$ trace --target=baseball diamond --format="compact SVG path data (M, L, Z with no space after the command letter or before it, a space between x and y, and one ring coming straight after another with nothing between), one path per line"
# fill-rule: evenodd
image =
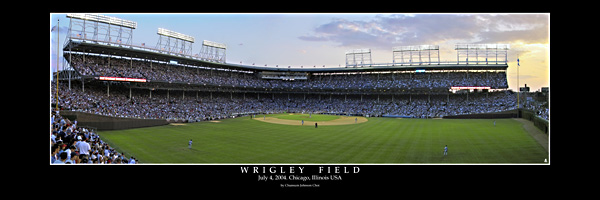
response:
M193 35L160 28L157 33L158 41L155 47L133 42L133 30L138 28L137 22L98 14L67 14L68 21L56 27L68 27L62 46L62 68L53 74L50 84L51 128L51 163L181 164L297 163L302 164L325 163L394 164L550 164L548 89L535 93L512 91L508 84L510 44L457 44L449 47L433 44L398 46L389 49L392 62L376 62L372 54L378 51L366 48L345 51L345 65L329 66L271 66L228 62L226 55L233 48L248 48L241 43L234 45L203 40L200 52L195 54L192 45L196 41ZM456 60L442 61L440 55L454 50Z

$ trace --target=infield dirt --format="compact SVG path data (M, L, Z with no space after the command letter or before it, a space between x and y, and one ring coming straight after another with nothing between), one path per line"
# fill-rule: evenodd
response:
M307 125L309 126L314 125L315 122L318 123L318 126L341 125L355 124L367 122L369 120L368 119L364 117L360 117L350 116L352 117L344 116L340 116L340 118L332 120L326 121L305 121L305 126ZM280 119L273 117L265 117L263 120L263 117L257 117L252 119L256 120L271 123L277 124L292 125L297 125L299 126L303 124L300 120L296 120Z

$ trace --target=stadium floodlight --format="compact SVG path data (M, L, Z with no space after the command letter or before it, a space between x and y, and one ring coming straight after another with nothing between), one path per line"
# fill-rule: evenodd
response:
M72 13L67 14L67 16L70 20L67 37L70 39L67 42L73 39L81 40L85 41L89 40L95 42L100 42L111 45L132 45L133 29L137 29L137 22L113 17L96 14Z
M226 62L226 48L227 48L226 44L214 42L206 40L203 40L203 43L202 48L200 54L202 59L209 61L224 63Z
M358 54L367 53L371 53L371 49L352 49L354 50L350 50L346 51L346 54Z
M439 45L420 45L416 46L403 46L393 47L393 51L395 52L412 51L417 51L434 50L439 50Z
M132 21L118 18L96 14L91 14L75 13L73 14L67 14L67 18L72 18L98 22L114 25L135 29L137 28L137 22Z
M507 52L510 48L509 44L455 44L455 50L457 50L457 63L459 64L463 63L467 64L472 63L479 64L485 61L485 64L489 64L491 62L497 64L507 64ZM460 60L462 56L463 60ZM504 57L504 60L501 59Z
M227 47L226 44L219 43L206 40L203 40L203 45L208 46L224 49L228 48Z
M179 39L193 43L194 43L194 37L180 33L162 28L158 28L158 30L157 34L165 36L174 38Z
M401 65L406 64L412 65L413 63L422 64L431 64L435 63L439 65L440 64L439 53L439 45L418 45L416 46L403 46L393 47L393 64L396 65L397 63L396 61L399 59ZM425 58L427 58L427 62L422 61ZM417 63L416 58L419 58ZM432 59L432 53L433 55L433 62ZM413 56L417 56L414 59ZM406 58L409 61L405 61ZM437 59L437 61L434 60Z
M456 44L455 49L456 50L485 50L489 49L500 50L508 50L510 49L510 45L508 44Z
M361 66L361 67L366 65L370 66L372 64L371 55L371 49L352 49L354 50L350 50L346 51L346 67L351 66L358 67L356 66Z
M157 45L157 49L162 52L167 52L171 54L178 55L191 55L192 51L192 43L194 43L194 37L173 31L166 29L162 28L158 28L157 34L159 35L159 39Z

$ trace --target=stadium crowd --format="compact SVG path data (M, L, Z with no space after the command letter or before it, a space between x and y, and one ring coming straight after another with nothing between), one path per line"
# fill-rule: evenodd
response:
M64 109L73 110L109 116L155 119L179 119L192 122L227 118L236 114L251 113L270 113L289 112L355 114L374 116L395 115L425 118L464 114L493 112L516 109L516 95L510 92L474 93L468 96L463 94L443 95L381 95L381 99L376 95L347 95L311 94L307 96L300 94L252 94L221 92L190 92L157 90L139 89L131 90L124 86L112 86L108 95L104 85L85 84L85 92L78 83L74 83L71 90L59 90L59 105ZM69 86L64 83L59 87L64 88Z
M226 85L240 87L293 88L330 88L334 89L357 88L446 88L453 86L488 86L494 88L508 88L506 73L485 72L419 73L393 73L371 74L325 75L312 76L310 81L291 81L262 79L252 73L235 72L184 67L170 64L145 61L94 56L85 56L74 53L71 58L71 65L82 75L107 76L135 78L143 78L154 81L177 82L183 82L197 84Z
M238 94L234 96L224 95L208 98L205 94L198 98L171 98L158 90L152 97L146 93L137 93L130 98L127 90L120 91L113 89L110 96L102 89L90 87L85 93L76 87L67 94L61 89L62 105L67 108L105 115L127 117L170 119L187 119L197 121L231 116L233 109L238 113L261 112L279 112L284 111L305 112L356 113L375 116L386 115L396 115L418 117L428 117L501 111L515 108L514 97L511 93L494 94L489 97L472 97L468 99L461 95L454 95L450 98L443 95L434 95L433 99L416 97L412 99L398 98L394 101L388 100L364 102L356 98L335 98L323 101L312 98L243 98ZM204 84L243 87L268 88L294 88L306 91L317 89L330 89L334 90L351 89L375 89L448 88L452 86L489 86L493 88L507 88L506 72L459 72L352 74L332 75L314 75L306 81L291 81L264 79L253 73L248 73L185 67L170 64L122 58L72 54L71 65L82 75L113 76L119 77L144 78L153 82L143 84L150 86L157 82L176 82L192 84L187 86L180 84L175 87L195 90L200 85ZM534 110L541 118L548 119L548 105L541 103L521 103L525 107ZM218 88L222 92L232 88ZM158 83L157 88L162 86Z
M119 153L107 143L103 142L95 131L91 129L80 127L77 124L77 120L72 122L68 119L62 117L59 113L61 111L52 111L51 116L51 150L50 163L53 164L137 164L138 160L133 157L126 157L124 153Z
M109 76L152 79L142 87L131 84L115 84L104 82L90 82L83 85L75 80L69 90L66 82L59 82L58 103L55 98L56 90L56 82L51 83L51 103L57 103L62 110L72 110L108 116L153 119L179 120L191 122L228 118L238 115L257 113L275 113L288 112L311 113L352 114L368 116L397 116L421 118L427 118L466 114L496 112L516 109L516 95L509 91L457 94L379 94L362 95L357 93L341 94L328 94L323 91L311 94L294 93L242 92L233 90L229 91L232 87L220 87L218 91L210 91L200 88L202 84L265 88L300 88L304 91L311 91L317 88L341 89L376 88L448 88L452 86L489 86L493 88L507 88L506 72L478 72L396 73L327 75L314 75L305 81L266 80L252 73L236 72L195 68L187 68L176 65L96 56L85 56L73 54L71 64L80 75ZM101 140L94 130L78 126L76 121L72 122L58 114L60 109L51 113L51 164L135 164L137 160L117 151ZM548 120L548 104L543 102L521 101L523 107L533 110L541 117ZM169 86L177 89L169 90ZM166 82L181 82L172 84Z

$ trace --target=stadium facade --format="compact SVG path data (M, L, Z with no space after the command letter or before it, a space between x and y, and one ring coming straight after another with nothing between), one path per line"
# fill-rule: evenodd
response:
M369 49L346 51L346 66L340 67L312 66L292 67L275 67L235 64L224 62L226 45L205 40L200 54L193 54L191 46L195 38L167 30L159 30L160 39L156 47L131 44L133 31L137 26L135 22L103 19L96 15L67 15L71 20L63 49L63 70L58 72L59 88L59 101L53 96L52 101L65 109L76 110L110 116L195 121L223 118L255 113L284 112L314 112L351 115L411 117L428 118L452 115L506 111L516 108L516 97L508 88L506 72L508 67L507 60L508 45L492 44L459 44L455 46L458 61L440 62L438 45L405 46L393 48L394 63L372 63ZM153 113L158 106L163 114ZM69 100L68 96L77 96L78 100ZM105 33L99 32L105 26Z

